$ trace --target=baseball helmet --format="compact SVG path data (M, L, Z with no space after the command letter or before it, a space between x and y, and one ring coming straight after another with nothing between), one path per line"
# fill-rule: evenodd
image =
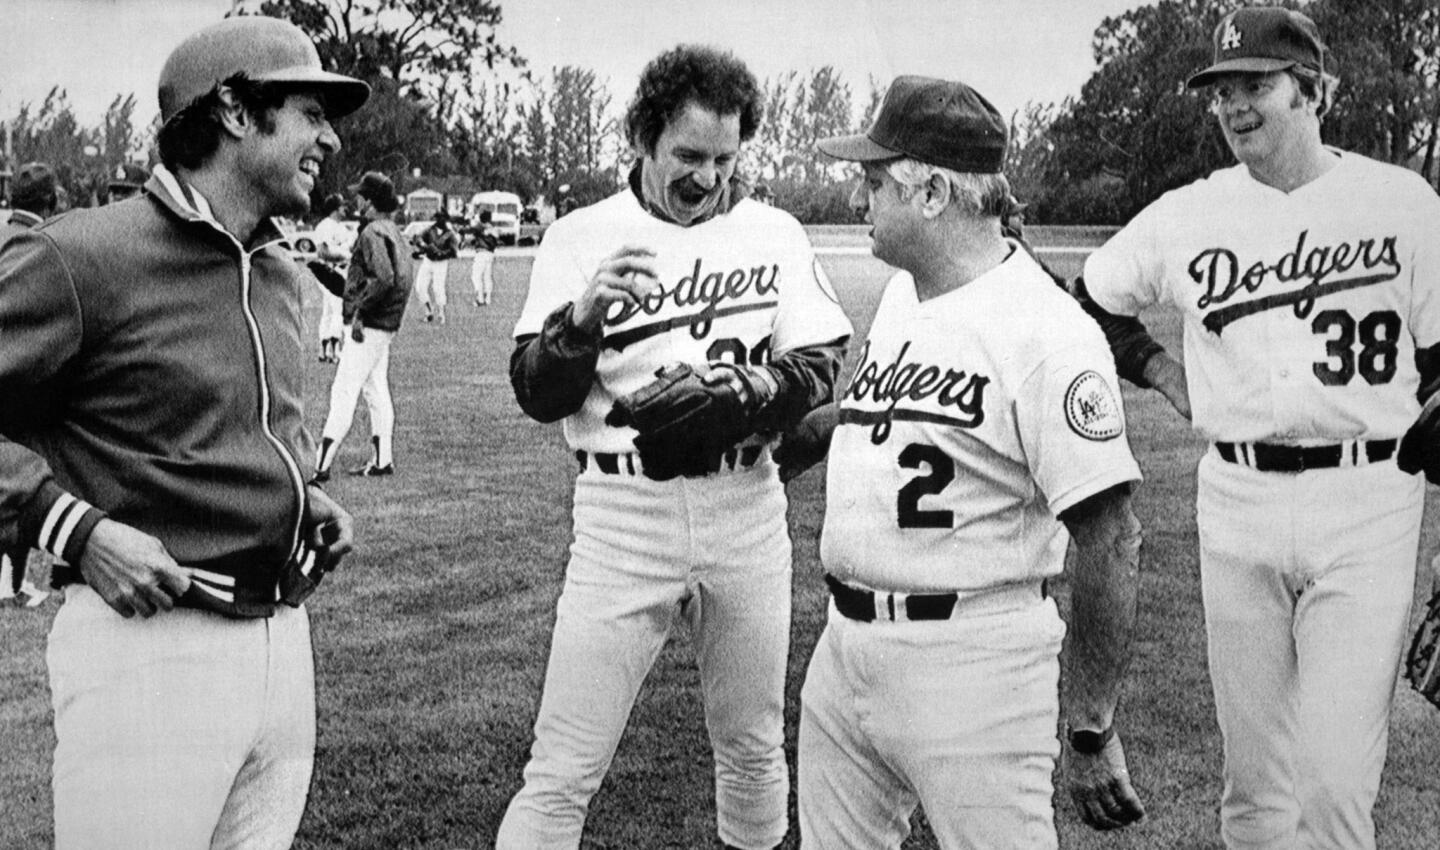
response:
M328 118L334 119L355 111L368 99L370 88L364 81L324 70L313 42L302 30L287 21L262 16L244 16L225 19L190 36L174 49L162 68L158 93L162 120L167 122L188 105L234 75L242 73L254 81L294 85L295 90L319 92L323 97Z

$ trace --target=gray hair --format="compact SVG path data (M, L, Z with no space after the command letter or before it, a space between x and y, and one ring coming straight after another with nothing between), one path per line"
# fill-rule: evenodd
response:
M951 187L953 199L952 203L964 211L984 217L1003 217L1010 209L1011 189L1008 180L1003 173L977 173L961 172L909 158L902 158L886 164L887 171L900 185L915 189L922 187L935 175L941 175Z

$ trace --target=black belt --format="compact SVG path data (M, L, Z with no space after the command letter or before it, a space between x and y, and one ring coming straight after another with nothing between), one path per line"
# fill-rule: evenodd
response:
M1356 441L1344 444L1302 447L1263 443L1243 443L1217 442L1215 446L1222 459L1228 462L1248 466L1260 471L1296 473L1311 469L1325 469L1385 461L1393 456L1398 442L1393 439L1373 441Z
M824 577L834 599L837 610L849 619L868 622L876 619L876 593L846 585L827 573ZM942 620L949 619L959 595L952 592L941 594L915 594L904 597L905 618L912 620ZM891 621L895 619L894 602L893 596L886 594L888 606Z
M827 573L824 577L838 611L849 619L870 623L878 618L893 621L900 620L921 621L945 620L951 617L960 598L960 594L954 592L934 594L893 594L876 592L849 586ZM996 589L992 598L1000 602L1007 602L999 597L1006 592L1014 593L1016 598L1041 599L1048 597L1045 581L1039 581L1032 585L1020 585ZM983 591L975 597L992 595L992 591ZM897 598L904 612L896 612Z
M583 450L576 450L575 456L582 472L588 469L592 461L597 469L604 474L620 475L641 475L641 465L634 453L623 453L587 452ZM753 445L730 449L721 456L711 472L753 467L760 459L764 447L760 445Z

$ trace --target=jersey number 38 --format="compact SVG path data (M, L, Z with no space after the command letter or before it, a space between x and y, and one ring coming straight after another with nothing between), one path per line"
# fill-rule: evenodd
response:
M1332 309L1318 313L1310 325L1313 333L1326 337L1326 360L1314 363L1312 369L1317 378L1326 386L1347 385L1358 373L1370 386L1389 383L1396 373L1401 320L1398 314L1388 310L1372 312L1357 322L1346 310ZM1355 349L1358 338L1358 355Z

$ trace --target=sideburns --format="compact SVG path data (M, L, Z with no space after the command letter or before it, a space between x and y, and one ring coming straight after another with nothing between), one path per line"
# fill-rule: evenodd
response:
M273 135L277 125L275 108L263 108L265 109L254 110L246 109L247 112L255 123L257 130L263 135Z

